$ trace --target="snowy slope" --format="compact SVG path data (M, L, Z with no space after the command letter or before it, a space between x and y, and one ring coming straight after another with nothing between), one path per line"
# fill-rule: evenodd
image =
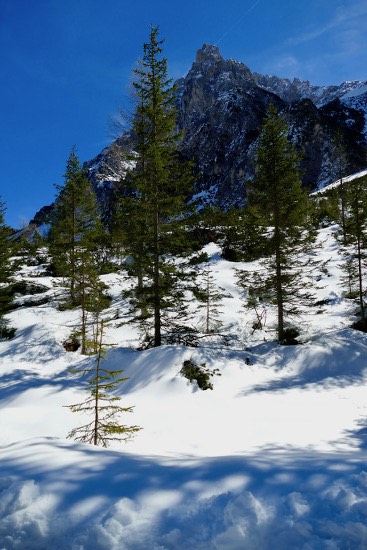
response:
M318 195L323 193L329 190L340 186L340 179L337 180L310 194L313 195ZM367 175L367 169L350 175L342 178L343 183L347 183L354 180L355 179L361 178Z
M70 366L87 365L94 359L65 351L61 344L79 323L79 311L58 311L56 297L60 290L53 279L44 276L41 267L24 267L18 277L48 286L49 302L32 307L28 296L17 300L24 305L8 315L18 332L12 341L0 342L0 549L51 550L274 549L367 549L367 423L367 336L349 328L355 305L343 297L340 264L334 226L320 230L317 255L325 264L312 273L317 296L303 309L299 324L304 328L301 346L280 346L274 343L274 312L270 311L264 331L252 331L253 314L243 308L242 297L235 283L234 268L258 269L257 263L232 264L221 259L217 245L207 245L215 278L227 295L222 304L224 331L230 335L230 347L220 341L204 341L201 347L170 346L135 352L136 335L131 326L122 324L126 319L120 295L124 284L123 273L102 276L114 299L105 316L109 321L107 341L119 344L107 356L109 369L124 369L129 379L119 390L123 405L136 407L122 422L137 424L143 428L132 441L103 449L65 439L70 429L83 423L83 419L63 406L80 401L85 393L86 381L68 372ZM178 374L186 358L220 371L212 379L214 390L203 391Z

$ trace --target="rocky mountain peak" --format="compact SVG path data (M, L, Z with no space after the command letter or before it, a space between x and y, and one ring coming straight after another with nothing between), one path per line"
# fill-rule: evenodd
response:
M208 44L204 44L201 49L197 51L195 63L199 63L212 62L224 61L224 60L217 46Z
M249 83L253 84L254 80L253 76L249 68L243 63L231 59L225 60L222 56L218 47L214 45L204 44L201 49L197 52L195 61L192 66L188 74L188 78L202 78L203 76L208 79L213 79L216 81L218 77L223 82L234 79L236 81L241 80L242 84Z

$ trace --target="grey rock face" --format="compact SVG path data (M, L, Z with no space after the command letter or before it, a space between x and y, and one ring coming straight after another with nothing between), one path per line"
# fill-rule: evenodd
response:
M301 99L307 98L311 100L316 106L320 107L336 99L338 99L349 106L353 107L353 98L367 95L367 81L363 82L359 81L351 81L345 82L339 85L321 86L312 85L309 81L305 81L295 78L292 80L285 78L280 78L276 76L264 75L253 73L253 77L256 83L261 87L275 93L288 103Z
M244 64L233 60L224 61L216 47L205 45L198 53L194 64L182 83L180 89L179 114L179 125L184 134L182 152L186 157L195 159L201 176L197 191L201 192L211 189L216 203L223 207L227 207L231 204L240 204L244 201L245 191L244 180L253 174L253 166L252 145L258 136L264 115L271 101L281 110L286 104L277 96L257 86L248 67Z
M252 73L246 65L233 60L224 60L216 47L205 45L197 54L195 62L186 77L179 84L179 124L184 133L182 149L185 156L195 158L201 175L197 191L205 198L205 190L210 200L223 207L242 204L245 196L245 180L253 177L257 140L267 108L271 102L286 116L290 129L290 136L303 155L302 167L304 171L303 183L312 189L320 187L338 176L337 157L339 153L336 136L340 134L345 147L345 172L350 173L365 166L364 149L366 142L363 132L363 112L353 109L353 105L363 105L363 84L359 83L346 83L340 86L321 88L300 80L289 81L275 77L261 77ZM333 105L332 109L326 108L329 103Z

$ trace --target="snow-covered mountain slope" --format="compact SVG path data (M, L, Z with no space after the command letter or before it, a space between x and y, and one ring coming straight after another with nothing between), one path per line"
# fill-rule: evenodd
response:
M310 99L316 106L321 107L337 99L349 106L356 108L356 102L366 98L367 96L367 81L350 81L344 82L339 85L319 86L313 85L308 81L304 81L297 78L292 79L292 80L271 75L262 75L258 73L253 73L254 80L260 86L276 94L288 103L302 99Z
M108 323L106 341L118 345L109 351L105 365L111 370L123 368L128 379L118 390L123 406L134 406L134 412L121 419L124 424L139 424L143 429L133 440L104 449L64 439L69 430L84 423L84 419L64 406L81 401L87 394L87 381L71 373L68 368L92 365L94 358L66 351L61 344L80 323L79 310L61 311L57 308L59 289L58 281L44 274L42 266L24 266L17 275L21 280L40 285L38 294L17 297L18 307L7 317L17 330L14 340L0 342L0 547L9 550L147 550L238 550L244 548L260 550L329 549L366 549L367 472L366 429L367 403L367 335L350 329L355 307L353 301L344 298L338 245L333 236L337 226L321 229L312 257L323 262L307 275L315 288L315 298L303 307L298 319L303 345L282 347L274 343L275 311L268 309L265 329L254 332L255 312L243 308L243 298L236 284L235 269L258 270L258 262L232 264L220 258L218 245L211 244L206 247L215 281L224 289L221 318L227 338L202 338L200 347L168 346L136 352L137 332L129 325L121 291L127 283L123 271L102 276L112 296L111 306L103 314ZM179 374L183 363L187 358L219 372L212 377L213 390L202 391ZM202 322L198 312L197 327Z
M344 183L348 183L356 179L358 179L367 176L367 169L361 171L354 174L349 175L342 178L342 182ZM341 183L341 179L339 179L312 193L311 194L312 196L321 194L327 191L336 187L339 187Z

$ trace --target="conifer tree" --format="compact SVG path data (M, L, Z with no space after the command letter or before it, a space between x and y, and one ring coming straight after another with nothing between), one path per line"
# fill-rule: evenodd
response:
M10 277L13 272L13 269L10 261L12 245L9 239L10 229L5 223L4 217L6 209L4 203L0 201L0 337L8 336L7 322L1 317L9 311L10 305L12 298L12 291Z
M202 321L203 330L204 334L208 335L218 331L222 324L220 320L220 306L224 293L224 289L215 284L213 273L209 262L206 262L203 266L202 270L198 273L198 277L195 282L194 291L194 295L198 301L199 305L198 308L203 311Z
M94 317L96 312L100 313L100 308L102 292L102 284L99 280L98 275L98 267L96 263L94 255L86 247L78 251L78 256L75 273L75 291L81 310L81 326L80 330L81 338L81 353L85 355L88 351L88 336L87 332L88 322L88 313L93 311Z
M326 190L321 194L311 197L310 205L311 209L311 218L316 228L334 223L338 223L341 219L341 211L339 197L339 190L335 188L328 190Z
M165 313L175 308L183 294L180 288L182 281L182 274L170 255L184 252L188 246L188 237L185 226L188 210L185 202L193 187L192 164L182 162L177 150L180 139L176 129L177 113L175 105L176 100L174 87L167 75L167 61L162 55L162 41L158 39L158 27L151 27L149 43L144 44L144 55L134 73L135 79L133 83L137 99L134 123L136 168L130 175L131 194L124 203L122 215L125 225L125 233L128 237L127 249L132 259L130 270L137 280L132 293L132 302L138 318L145 326L153 327L152 341L154 346L161 346Z
M90 394L88 398L83 402L67 406L72 412L81 412L91 415L92 419L89 423L71 430L68 437L79 441L107 447L110 442L115 441L123 441L128 439L141 429L140 427L135 425L129 426L120 424L119 417L122 413L132 412L133 407L122 407L117 404L122 398L109 394L119 385L126 381L127 378L122 377L123 370L113 371L108 370L103 366L103 362L106 358L108 349L113 344L106 344L104 341L104 323L101 319L98 334L97 352L94 366L73 371L74 373L91 376L89 382Z
M267 245L267 240L263 238L259 224L258 217L252 209L247 206L241 209L232 208L228 212L224 213L221 227L223 228L224 236L224 240L222 248L222 257L229 261L251 261L262 257L268 254Z
M82 168L73 148L68 159L65 176L65 182L63 186L57 186L58 194L55 202L55 206L49 235L50 251L56 275L67 278L70 297L70 302L72 306L80 304L81 295L84 287L80 286L81 274L88 265L88 269L96 268L92 261L93 255L96 251L101 233L101 221L95 194Z
M360 320L358 324L364 332L367 328L367 323L364 298L365 292L364 284L367 252L367 176L355 179L346 186L344 190L344 222L342 229L345 261L344 265L347 277L350 294L355 287L358 299L360 311Z
M267 248L270 255L267 261L267 280L264 286L267 293L270 289L274 294L274 298L277 308L277 333L279 342L283 342L285 338L285 330L286 314L295 313L297 308L297 280L300 275L295 268L294 260L297 249L301 244L307 218L307 197L301 186L300 158L294 147L288 139L288 128L286 123L274 107L270 105L259 139L259 144L257 152L257 162L255 179L249 184L248 193L249 206L257 219L259 228L262 228L263 239L267 242Z

